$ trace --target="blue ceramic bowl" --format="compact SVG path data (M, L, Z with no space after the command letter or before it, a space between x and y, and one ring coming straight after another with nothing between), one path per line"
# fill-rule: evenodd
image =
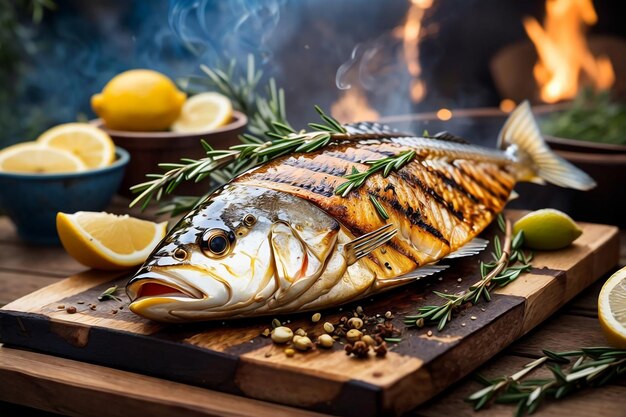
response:
M25 242L36 244L59 244L56 228L56 212L73 213L77 211L101 211L106 208L119 187L129 160L129 152L116 146L116 159L112 165L103 168L74 173L44 174L32 174L0 172L0 211L9 216L16 226L18 234Z

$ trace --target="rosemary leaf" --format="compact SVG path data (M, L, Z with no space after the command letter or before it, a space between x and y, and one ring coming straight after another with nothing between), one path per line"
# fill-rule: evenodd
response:
M369 193L369 198L381 218L385 220L388 220L389 218L388 214L385 209L374 195L370 194Z
M429 326L436 326L439 331L443 330L448 323L452 320L454 312L466 303L478 304L481 298L487 302L491 301L490 291L497 287L503 287L514 281L524 272L528 271L532 267L528 264L520 264L520 254L511 259L512 233L510 220L505 220L505 230L504 243L500 243L498 236L494 236L493 241L494 252L490 255L496 260L492 263L481 262L479 265L481 280L473 284L465 291L455 294L446 294L434 291L436 295L446 300L444 304L437 306L424 306L418 308L419 315L405 316L405 325L416 325L418 320L422 320Z
M515 415L522 415L534 413L545 400L559 400L576 391L590 387L596 387L604 385L616 378L621 367L626 365L626 350L600 347L601 348L582 348L576 351L556 352L546 349L542 350L546 355L527 364L519 371L509 376L502 377L489 381L481 377L481 383L487 385L469 396L466 400L474 405L475 410L482 408L491 401L502 404L517 404ZM534 379L525 377L544 364L552 373L552 378ZM567 359L578 355L577 359L572 366ZM610 354L606 357L598 358L603 354ZM568 369L560 367L559 363Z

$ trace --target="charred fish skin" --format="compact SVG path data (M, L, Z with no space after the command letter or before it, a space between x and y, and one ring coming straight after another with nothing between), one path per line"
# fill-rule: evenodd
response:
M476 253L462 249L480 233L504 207L516 183L520 181L549 182L577 189L590 189L595 183L587 175L552 153L543 141L527 104L523 104L511 114L499 136L500 149L484 149L447 134L430 139L399 134L381 125L363 123L349 127L348 131L365 138L357 142L337 142L315 152L285 156L243 174L214 194L182 220L169 234L127 286L133 312L153 320L180 322L268 315L332 307L413 281L445 268L435 264L452 253ZM347 180L343 176L355 169L362 171L368 168L367 162L411 150L417 155L413 160L388 176L373 175L360 187L343 196L336 195L335 190ZM388 214L389 219L383 219L370 201L374 196Z

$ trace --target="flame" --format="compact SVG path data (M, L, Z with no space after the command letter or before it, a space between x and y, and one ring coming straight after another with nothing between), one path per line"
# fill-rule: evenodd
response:
M419 78L422 71L419 61L419 45L420 37L423 28L422 23L426 10L432 7L434 0L410 0L411 3L403 26L396 28L396 34L403 40L403 54L407 67L408 72L412 77L410 88L411 99L415 102L421 101L424 97L426 93L426 88L424 82Z
M378 112L370 107L366 96L363 91L359 88L352 86L350 89L346 90L338 100L331 105L331 115L336 119L342 123L348 123L358 121L373 121L378 120L379 116Z
M615 80L615 76L612 65L608 57L604 56L594 57L587 45L584 30L586 26L591 26L597 23L597 16L591 0L546 0L546 17L543 28L533 17L524 18L523 24L529 37L535 46L538 54L538 60L533 69L533 74L540 88L540 97L544 102L553 103L566 99L570 99L576 96L581 81L591 85L596 89L600 90L610 88Z

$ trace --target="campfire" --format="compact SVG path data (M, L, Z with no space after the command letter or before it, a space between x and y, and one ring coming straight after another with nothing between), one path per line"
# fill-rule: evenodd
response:
M494 80L503 98L500 106L503 111L508 111L515 102L528 98L537 103L556 104L574 99L583 87L598 91L613 90L616 95L624 95L624 81L615 75L623 73L624 67L616 66L620 61L626 42L618 38L603 36L588 36L588 30L598 23L598 16L591 0L547 0L545 4L545 17L541 24L537 18L526 16L522 21L528 40L504 48L492 60L491 67Z

